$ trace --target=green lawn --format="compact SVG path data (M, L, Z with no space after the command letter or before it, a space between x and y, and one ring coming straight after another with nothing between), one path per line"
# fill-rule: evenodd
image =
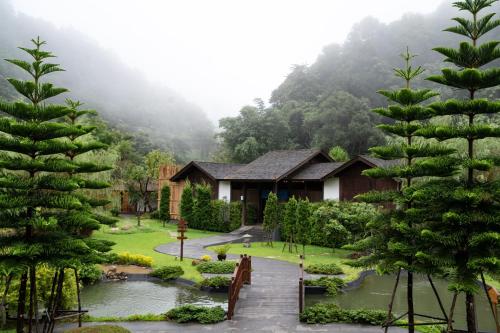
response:
M171 224L166 224L165 228L158 220L145 219L141 221L141 227L137 227L137 220L133 217L122 217L116 225L120 230L113 232L110 227L104 226L98 231L94 232L93 237L112 241L116 243L112 251L118 253L126 251L133 254L141 254L152 257L154 261L153 267L169 265L181 265L185 273L182 277L186 279L198 282L202 280L200 273L192 266L190 259L185 259L182 263L174 257L156 252L154 248L161 244L177 241L175 234L178 226ZM203 231L188 229L185 235L189 238L200 238L218 234L213 232ZM128 230L122 230L124 228Z
M361 269L351 267L343 263L347 260L347 256L351 251L336 249L332 253L332 249L328 248L310 245L312 246L306 246L306 257L304 261L305 268L310 264L327 263L336 263L341 267L346 275L345 281L351 281L357 278ZM229 253L232 254L246 254L257 257L261 257L292 262L298 264L300 260L299 256L302 250L302 246L297 246L299 253L294 252L289 254L288 247L283 252L283 242L273 242L273 247L266 246L266 243L254 242L250 248L243 247L243 244L232 244Z

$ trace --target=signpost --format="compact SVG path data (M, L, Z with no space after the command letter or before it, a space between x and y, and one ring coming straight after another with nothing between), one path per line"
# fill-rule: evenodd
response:
M187 230L187 225L186 221L181 219L178 224L178 231L177 229L179 236L176 238L179 239L181 243L180 250L180 261L183 261L183 253L184 239L186 239L188 238L184 236L184 234Z

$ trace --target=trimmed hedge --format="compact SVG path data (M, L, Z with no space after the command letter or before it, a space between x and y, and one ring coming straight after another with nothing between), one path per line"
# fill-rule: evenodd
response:
M223 308L219 306L215 307L206 307L191 305L186 305L178 307L172 309L165 314L165 317L169 320L175 321L179 323L198 322L202 324L210 324L220 322L225 319L225 312Z
M118 254L117 259L117 263L119 264L132 265L136 265L146 267L151 267L153 263L153 258L151 257L139 254L132 254L128 252L122 252Z
M231 279L227 277L223 276L216 276L214 277L206 278L199 283L198 285L201 287L222 288L227 287L231 284Z
M150 273L151 276L159 278L165 281L174 279L178 278L184 274L184 272L181 266L164 266L154 270L154 271Z
M228 274L233 273L236 266L236 262L232 261L215 261L211 262L203 262L196 266L196 268L199 272L203 273L222 274Z
M319 274L334 275L343 274L343 269L342 271L341 267L334 263L329 263L327 264L312 264L308 266L304 269L304 271L310 274Z
M345 323L350 323L374 325L380 326L387 320L387 311L380 310L358 309L341 309L338 305L329 303L319 303L309 307L308 306L300 316L300 321L310 324Z
M335 277L320 277L322 278L311 280L305 280L304 283L307 286L316 286L325 287L329 295L336 295L341 288L345 285L345 283L342 279Z

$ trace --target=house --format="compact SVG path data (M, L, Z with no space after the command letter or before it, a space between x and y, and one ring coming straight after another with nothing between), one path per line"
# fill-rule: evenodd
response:
M320 150L308 149L299 150L282 150L269 152L247 164L239 164L204 162L192 161L175 173L169 180L174 184L183 184L187 179L192 183L205 183L211 186L213 199L217 199L229 201L243 201L243 224L246 224L249 210L253 208L256 224L262 222L264 208L267 197L270 192L277 193L279 200L284 201L293 196L297 198L307 198L313 202L330 199L337 200L352 200L358 194L373 190L397 189L398 181L391 179L374 179L361 175L362 171L366 169L381 166L389 166L394 162L361 155L346 162L335 162L326 154ZM174 215L178 209L173 208Z

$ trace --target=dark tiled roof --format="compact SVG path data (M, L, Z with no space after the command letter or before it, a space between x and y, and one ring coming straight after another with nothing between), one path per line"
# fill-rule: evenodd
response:
M366 155L360 155L360 156L377 167L386 168L398 165L401 163L401 160L386 160L373 157Z
M220 180L224 179L228 175L235 172L245 164L231 164L225 163L203 162L198 162L198 161L194 163L201 168L215 179Z
M326 161L330 160L328 156L323 153L320 150L306 149L300 150L287 150L273 151L269 152L225 177L225 179L232 180L277 180L287 175L295 170L315 157L320 156Z
M320 180L331 173L336 169L343 165L343 162L331 162L329 163L319 163L309 164L292 176L292 179L297 180Z

